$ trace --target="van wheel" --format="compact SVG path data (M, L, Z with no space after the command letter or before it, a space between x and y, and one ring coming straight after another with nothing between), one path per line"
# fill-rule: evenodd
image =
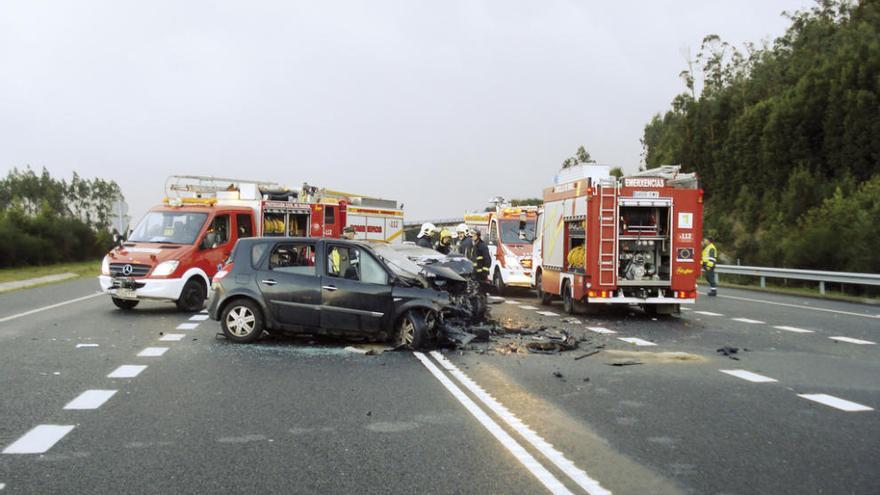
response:
M575 306L571 287L568 281L564 282L562 291L563 305L564 312L568 314L575 314Z
M230 340L240 343L248 343L256 341L262 333L263 329L262 313L255 303L246 299L238 299L227 305L221 315L221 325L224 335Z
M425 348L429 341L429 335L427 325L424 317L419 311L411 310L404 314L400 319L398 323L397 334L397 344L413 350L417 350Z
M206 289L203 283L195 277L187 281L182 290L179 298L176 303L178 309L185 312L193 312L200 311L204 306L206 296Z
M124 310L130 310L137 306L140 301L138 300L123 299L112 297L112 301L117 308Z
M498 296L502 296L506 288L506 286L503 281L500 271L496 269L495 273L493 277L493 283L496 292Z
M545 292L542 287L542 272L538 272L536 276L536 294L542 305L549 306L552 300L552 295Z

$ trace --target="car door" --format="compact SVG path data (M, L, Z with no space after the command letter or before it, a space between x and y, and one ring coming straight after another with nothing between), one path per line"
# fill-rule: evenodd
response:
M323 263L321 327L328 329L358 332L370 334L382 331L390 317L392 306L392 288L389 283L389 275L384 265L366 249L355 244L327 242L325 246Z
M274 320L283 326L310 327L318 327L321 323L320 315L321 309L321 279L317 272L314 242L280 242L271 246L271 250L259 263L256 273L256 280Z

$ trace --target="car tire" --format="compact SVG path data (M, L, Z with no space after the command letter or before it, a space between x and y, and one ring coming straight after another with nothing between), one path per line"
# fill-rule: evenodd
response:
M504 292L505 292L506 286L503 281L503 279L501 275L500 270L496 269L493 278L493 285L498 296L503 296Z
M207 295L205 285L196 278L192 278L186 282L176 303L178 309L185 312L195 312L203 309Z
M539 300L542 305L547 306L551 305L552 295L545 292L542 287L542 272L538 272L536 276L536 289L535 287L536 294Z
M397 329L397 341L398 345L415 350L423 349L428 345L430 338L424 315L420 311L412 310L407 312L398 320Z
M139 304L140 300L123 299L112 297L112 301L117 308L124 310L131 310Z
M571 315L575 314L575 304L570 284L567 280L566 282L564 282L562 291L563 305L564 312Z
M237 299L226 305L221 315L221 326L223 333L227 339L239 343L250 343L256 341L262 334L264 327L262 312L258 305L252 301L247 299Z

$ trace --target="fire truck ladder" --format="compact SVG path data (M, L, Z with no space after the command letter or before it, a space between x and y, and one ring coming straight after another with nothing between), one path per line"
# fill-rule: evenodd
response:
M616 207L617 186L613 183L602 183L599 188L600 209L599 238L599 286L615 285L616 277L617 252L616 232L617 228Z

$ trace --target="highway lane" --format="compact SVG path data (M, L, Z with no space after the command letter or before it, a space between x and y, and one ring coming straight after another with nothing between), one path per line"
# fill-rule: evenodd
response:
M43 455L0 455L0 481L8 493L225 492L376 493L542 493L553 480L572 493L584 493L578 472L614 493L867 493L878 484L878 411L846 412L802 398L797 394L825 393L880 410L877 346L834 343L825 333L870 338L878 325L865 317L822 312L811 319L813 334L773 329L773 325L805 325L802 309L741 300L701 298L697 306L680 317L651 318L636 310L624 309L577 317L581 324L563 323L559 303L549 309L560 316L545 316L528 292L515 292L491 310L501 320L557 326L606 346L600 354L575 361L578 350L554 356L518 355L456 351L425 356L443 379L410 352L365 356L344 351L345 342L316 345L300 339L264 339L259 345L239 346L216 337L217 322L192 321L169 305L145 304L133 313L117 312L103 296L0 323L0 369L7 389L0 404L0 448L7 448L38 423L76 426ZM79 281L0 296L0 317L87 295L94 287ZM450 383L545 471L536 475L446 387ZM641 354L642 365L612 368L616 351L688 351L693 360L661 363ZM63 406L85 390L119 390L96 410L70 411ZM140 375L125 380L106 377L121 364L149 365ZM756 384L720 371L741 368L778 381ZM874 307L809 301L823 308L870 314ZM716 355L723 344L750 348L735 361ZM145 347L169 347L160 357L137 357ZM642 348L618 339L635 336L658 345ZM799 299L773 296L770 301L799 305ZM598 335L586 327L603 327L619 333ZM745 298L766 298L766 294L741 291ZM510 414L491 409L494 397ZM174 333L186 336L176 341L158 340ZM767 325L737 321L733 317L765 321ZM99 347L75 348L76 343L98 343ZM724 317L695 314L695 310L714 312ZM197 328L178 331L181 322Z

